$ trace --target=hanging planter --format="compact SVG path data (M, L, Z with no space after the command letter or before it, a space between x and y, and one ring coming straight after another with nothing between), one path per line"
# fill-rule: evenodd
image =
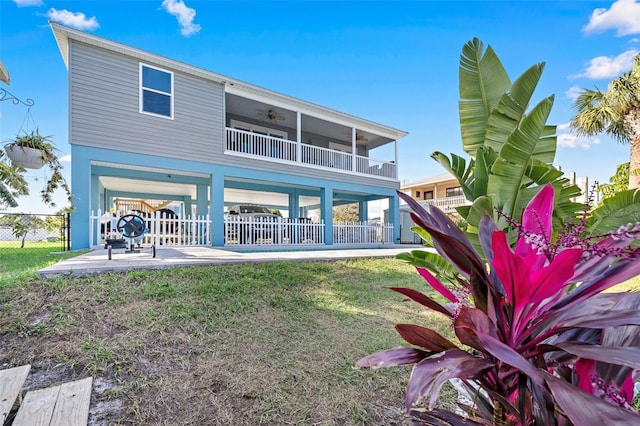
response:
M24 168L35 169L39 169L43 167L45 163L44 153L39 149L22 146L13 145L11 146L5 147L5 152L13 164Z
M36 130L32 132L17 136L11 141L5 145L5 151L7 155L15 165L26 168L34 169L38 169L51 162L51 160L56 158L55 153L55 147L49 141L49 137L40 135Z
M25 168L38 169L47 166L51 173L45 184L44 188L40 191L43 202L50 207L56 206L52 199L53 194L58 188L62 188L66 192L68 201L73 205L73 198L68 184L62 174L62 167L60 160L56 154L56 148L50 141L50 136L41 136L37 129L29 133L23 132L3 146L7 156L11 161L13 165L18 167L18 175L21 176ZM22 194L28 195L28 190Z

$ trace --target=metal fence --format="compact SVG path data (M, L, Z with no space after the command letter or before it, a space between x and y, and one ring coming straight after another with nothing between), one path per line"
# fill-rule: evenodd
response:
M67 251L71 249L70 244L70 217L69 213L61 214L32 214L0 212L0 249L20 249L27 250L36 248L40 249L44 247L49 248L53 251Z

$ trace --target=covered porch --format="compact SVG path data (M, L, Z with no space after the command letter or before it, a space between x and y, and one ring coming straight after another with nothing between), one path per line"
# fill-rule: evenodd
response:
M104 246L107 237L118 229L119 220L124 215L133 213L142 217L148 229L140 243L164 246L186 246L263 247L303 247L337 245L379 246L394 243L394 225L382 218L382 211L392 202L388 194L376 193L365 188L357 190L319 185L297 184L260 178L251 179L228 175L220 182L211 174L156 168L127 166L105 162L94 162L91 168L95 203L89 217L89 246L93 248ZM277 215L276 219L239 222L238 218L227 214L228 207L239 204L253 204L268 208ZM351 204L356 212L347 220L334 216L334 208ZM250 237L240 238L240 231L245 232ZM283 178L280 173L269 178Z
M236 92L235 86L227 86L225 96L225 155L238 156L335 172L342 174L363 176L396 181L398 177L397 162L397 139L406 136L405 132L360 119L348 123L344 122L344 114L329 109L318 107L310 109L308 104L297 105L289 103L285 105L272 98L266 99L258 94L248 95L246 91Z

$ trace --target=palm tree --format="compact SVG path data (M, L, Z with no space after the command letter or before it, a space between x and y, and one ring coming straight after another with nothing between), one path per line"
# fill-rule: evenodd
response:
M629 143L631 147L630 158L629 189L640 188L640 54L635 57L632 69L623 75L611 81L605 91L586 89L580 93L574 105L577 112L571 121L571 125L581 136L593 136L601 133L605 133L621 143Z

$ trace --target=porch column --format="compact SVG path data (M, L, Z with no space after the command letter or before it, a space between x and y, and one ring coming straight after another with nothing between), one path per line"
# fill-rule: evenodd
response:
M321 189L320 199L320 203L321 217L324 222L325 226L324 231L324 235L325 245L333 245L333 217L332 213L333 203L333 187L325 187Z
M288 201L289 207L288 211L289 213L289 218L292 219L298 219L300 216L299 199L299 195L294 193L290 193L288 196L289 202Z
M209 199L208 186L203 184L198 184L196 191L196 210L198 215L205 215L209 213Z
M395 165L394 178L398 179L398 143L397 138L394 142L395 159L394 160Z
M297 130L297 136L296 134L297 139L296 150L296 160L299 164L302 160L301 149L302 139L301 118L301 112L297 110L296 114L296 118L297 122L296 126Z
M357 137L356 128L352 126L352 171L355 172L356 170L356 160L357 146L356 148Z
M368 202L366 201L362 201L362 200L358 202L359 214L359 221L362 222L366 222L368 219Z
M184 218L188 217L192 217L192 200L191 196L188 195L183 197L182 209L183 209L182 213L180 217Z
M72 163L71 167L74 172L71 177L71 186L74 196L73 201L75 208L71 215L71 244L73 250L85 249L90 247L89 242L90 241L89 234L90 227L89 222L89 217L91 213L91 171L90 158L83 154L83 148L77 145L71 145L72 157Z
M97 213L100 208L100 187L101 187L98 175L91 175L91 185L90 194L96 194L90 197L90 210ZM99 229L97 233L95 231L91 237L90 244L93 245L98 245L101 243L99 233L100 235ZM99 227L99 221L97 226Z
M400 217L399 202L399 198L397 194L395 196L390 196L388 200L389 206L389 217L388 219L389 223L393 225L393 239L390 243L396 244L400 244L400 223L399 219Z
M209 211L211 223L212 246L224 247L224 175L220 173L214 173L211 178L210 191L210 201Z

